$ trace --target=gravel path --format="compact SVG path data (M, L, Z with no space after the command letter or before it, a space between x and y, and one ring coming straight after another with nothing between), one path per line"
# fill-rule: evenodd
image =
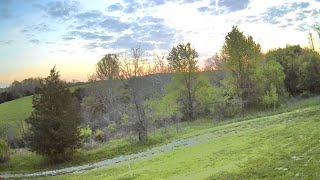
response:
M66 168L55 170L39 172L34 173L16 174L1 174L0 177L5 178L3 179L10 178L37 177L44 176L48 176L64 174L73 173L81 173L89 170L125 162L130 162L147 158L167 152L180 148L194 145L211 141L217 138L250 130L251 131L255 131L262 128L275 124L284 123L288 123L297 119L296 112L285 113L287 118L283 118L283 114L276 115L272 118L263 118L259 120L255 119L242 122L229 124L224 126L218 127L211 130L205 131L200 134L194 136L173 141L167 144L151 148L139 153L129 155L121 156L106 160L94 163ZM310 113L307 109L308 114L312 114L312 110Z

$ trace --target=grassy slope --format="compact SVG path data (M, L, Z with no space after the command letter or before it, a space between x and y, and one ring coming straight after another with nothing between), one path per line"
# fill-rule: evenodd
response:
M26 97L20 98L15 100L0 104L0 127L7 126L16 126L19 124L20 120L24 120L30 114L32 110L32 96L28 96Z
M96 147L92 149L79 149L76 153L74 158L70 161L66 163L58 165L53 165L47 164L44 158L28 151L16 151L12 150L11 157L10 161L4 164L0 164L0 172L15 173L35 172L39 171L56 169L60 168L73 166L100 161L104 159L112 158L117 156L139 152L147 148L155 146L169 142L172 140L179 138L187 137L199 132L199 131L218 125L207 119L203 119L196 122L188 123L181 123L180 125L183 130L178 133L175 131L175 127L171 127L164 136L161 131L157 131L150 134L148 143L143 145L139 143L134 139L130 138L120 139L113 140L105 144L101 144Z
M207 119L199 120L191 123L187 122L182 123L179 125L183 129L178 134L173 126L164 137L160 132L152 133L150 135L150 139L149 143L143 146L135 141L131 141L127 139L114 140L106 144L102 144L93 149L86 150L82 149L77 152L74 159L67 163L53 166L45 164L44 159L30 152L25 151L21 152L13 152L10 160L8 163L0 165L1 172L16 173L33 172L77 165L100 161L100 160L107 159L125 154L135 153L152 146L160 145L175 139L188 137L207 132L213 130L209 128L218 128L222 131L226 131L226 128L231 127L238 126L237 123L241 123L248 124L248 122L259 117L267 117L279 113L292 112L299 113L298 109L303 109L307 107L318 107L320 100L318 97L300 101L293 101L283 106L276 111L256 113L239 119L234 119L217 123ZM259 122L265 122L264 120Z
M20 98L15 100L0 104L0 127L10 127L17 128L20 123L20 121L25 119L29 116L32 111L32 96L28 96L26 97ZM74 86L69 88L71 92L78 88L83 88L87 86L87 84L82 84L84 85Z
M273 179L320 179L320 105L296 110L291 112L244 121L219 126L204 130L212 140L208 142L189 147L179 149L144 160L137 161L130 164L134 176L138 179L260 179L264 178ZM131 179L127 163L117 165L98 169L79 174L71 174L52 177L47 177L50 179Z

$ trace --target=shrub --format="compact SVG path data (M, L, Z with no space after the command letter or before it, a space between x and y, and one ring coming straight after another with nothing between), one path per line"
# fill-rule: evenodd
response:
M275 87L272 83L271 86L271 90L266 92L266 93L262 98L262 105L266 108L271 108L275 109L275 107L279 104L279 100L276 88Z
M20 134L22 133L17 133L16 129L13 127L9 127L8 129L7 127L3 133L3 137L2 135L3 139L5 136L6 142L7 142L9 147L13 149L20 148L25 148L26 146L25 140L23 139L23 135Z
M22 137L18 136L15 136L9 139L8 137L8 146L9 144L10 148L15 149L20 148L24 148L26 147L26 143L24 139Z
M95 133L94 138L95 141L104 142L106 141L106 139L105 135L103 131L99 129L97 129Z
M212 111L215 116L217 116L218 119L229 118L235 117L235 116L241 112L243 106L243 102L242 99L238 98L234 95L230 95L222 88L215 88L214 91L215 93L213 97L213 106L211 111Z
M1 139L0 140L0 163L3 163L9 160L9 147L6 141Z
M89 142L91 138L92 132L91 128L88 126L84 128L81 128L80 130L80 134L83 139L84 142Z
M243 101L241 99L237 98L232 98L234 99L226 99L225 105L223 113L224 117L230 118L234 117L241 112L241 110L243 106Z

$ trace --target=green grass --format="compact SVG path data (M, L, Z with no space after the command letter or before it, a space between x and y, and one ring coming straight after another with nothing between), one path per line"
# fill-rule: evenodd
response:
M266 168L287 168L283 167L279 163L278 167L272 167L279 162L285 162L281 157L288 154L287 163L291 163L290 158L301 154L299 149L313 148L319 145L320 129L319 131L320 107L316 100L311 99L292 106L298 109L284 107L278 111L286 111L281 114L275 114L275 112L265 112L263 117L260 112L256 118L245 118L235 119L231 121L215 123L207 119L204 119L193 122L187 122L181 123L182 131L178 133L171 128L168 135L164 136L160 131L151 134L149 143L144 145L139 144L134 141L125 139L115 140L91 150L79 150L73 160L68 163L52 166L45 164L46 161L39 156L29 152L20 153L14 153L10 162L0 166L1 172L31 172L52 169L98 161L104 159L111 158L116 156L138 152L148 147L159 145L174 139L205 135L213 139L212 141L166 153L146 160L134 162L131 166L137 179L148 179L157 177L166 179L171 178L184 179L188 177L192 179L212 178L216 178L220 179L226 177L233 179L251 178L254 174L249 174L251 170L259 174L263 169L253 169L262 166L261 164L254 164L266 162L263 166ZM94 177L97 179L129 179L130 175L126 164L108 167L100 170L95 170L79 175L67 175L53 177L63 179L84 179ZM290 149L294 142L298 142L300 136L305 138L295 146L298 146ZM274 174L266 174L277 177L280 170L275 170ZM254 178L263 178L265 175L259 175ZM281 148L284 144L288 144L288 146ZM319 161L318 155L314 160ZM313 166L308 169L316 169Z
M268 116L214 127L196 132L193 134L205 134L213 140L190 147L185 147L143 160L139 160L130 164L135 179L320 179L320 105L316 105L277 115ZM126 162L120 164L88 171L80 174L70 174L43 178L46 179L132 179Z
M117 156L135 153L143 151L145 149L158 145L166 143L178 138L187 137L192 135L200 130L206 129L216 125L211 121L207 119L202 119L195 122L184 122L180 124L181 131L177 132L174 127L169 128L167 133L163 134L160 130L154 132L150 132L149 139L146 144L141 144L137 142L136 137L131 137L120 139L112 140L104 144L100 144L96 147L88 150L82 149L77 150L73 159L69 162L57 165L52 165L47 163L46 159L31 152L27 151L23 151L21 152L12 150L11 157L10 161L4 164L0 164L0 172L15 173L37 172L38 171L48 170L71 166L85 164L100 161L106 159L112 158Z
M31 113L32 109L32 96L29 96L21 98L15 100L0 104L0 127L16 127L19 125L20 121L22 121Z
M28 97L23 97L15 100L3 103L0 104L0 129L5 128L11 127L15 129L16 130L21 125L21 121L24 121L31 113L33 109L32 106L32 96L26 96ZM77 86L69 87L70 91L72 92L76 90L78 88L84 88L88 86L88 84L83 84Z

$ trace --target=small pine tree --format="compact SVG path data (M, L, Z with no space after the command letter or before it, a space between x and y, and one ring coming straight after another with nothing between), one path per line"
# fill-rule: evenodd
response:
M80 135L80 116L71 93L69 90L65 88L65 82L61 80L59 74L54 67L50 72L50 75L41 82L41 89L39 94L33 96L33 107L34 109L30 117L27 118L26 121L29 127L29 131L26 135L26 139L30 150L38 154L46 156L51 160L55 162L60 162L66 160L79 145L81 140Z

